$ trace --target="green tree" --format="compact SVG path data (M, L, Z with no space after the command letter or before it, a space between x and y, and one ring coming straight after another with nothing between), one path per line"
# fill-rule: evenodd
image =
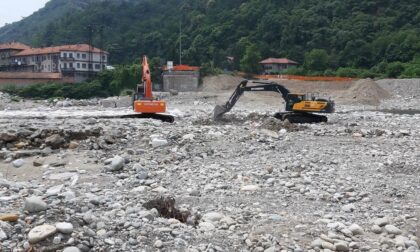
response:
M326 50L322 49L314 49L309 52L305 53L304 68L308 70L323 71L327 69L329 65L329 56Z
M400 76L404 70L404 65L400 62L393 62L388 64L386 72L388 77L392 78L396 78Z
M256 45L252 44L253 45L250 45L246 48L245 53L240 62L240 66L241 70L247 73L251 73L256 74L260 72L261 71L261 67L259 63L261 60L261 56Z

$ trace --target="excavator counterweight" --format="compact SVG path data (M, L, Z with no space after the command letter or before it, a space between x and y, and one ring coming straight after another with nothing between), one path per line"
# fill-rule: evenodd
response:
M313 96L309 98L304 94L292 94L285 86L272 82L253 81L245 80L239 84L230 98L224 105L217 105L214 109L214 120L218 120L226 113L230 111L245 91L246 92L268 91L280 93L286 104L285 112L277 112L274 117L283 121L287 120L292 123L314 123L327 122L327 117L322 115L312 114L315 113L333 113L335 108L335 104L332 100L323 99ZM252 84L254 85L247 85Z

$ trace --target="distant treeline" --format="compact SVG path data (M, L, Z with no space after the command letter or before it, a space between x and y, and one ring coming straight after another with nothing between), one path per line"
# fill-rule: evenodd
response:
M43 29L32 36L29 42L36 46L45 46L71 43L88 42L91 33L95 46L102 46L111 53L111 64L131 64L138 61L143 54L167 60L177 61L180 41L180 27L182 31L182 48L183 62L192 65L203 66L211 72L218 69L240 70L250 72L259 72L258 60L269 57L286 57L299 62L301 66L297 71L304 74L333 74L349 76L419 76L418 61L420 50L420 2L416 0L386 0L382 1L366 0L337 0L333 1L317 0L278 0L274 1L260 0L178 0L94 1L90 0L82 10L61 16L56 20L43 23L41 16L36 16ZM27 34L21 38L29 39L32 30L23 31L26 27L21 25L19 34ZM63 0L52 0L48 6L53 10L54 3ZM227 56L234 58L233 63L226 61Z

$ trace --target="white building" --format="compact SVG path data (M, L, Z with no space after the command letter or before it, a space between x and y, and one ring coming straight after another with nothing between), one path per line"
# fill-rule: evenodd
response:
M107 67L109 53L100 49L91 46L86 44L77 44L75 45L69 45L40 48L33 48L25 49L17 53L10 57L10 71L27 72L35 72L58 73L69 74L92 73L99 72Z

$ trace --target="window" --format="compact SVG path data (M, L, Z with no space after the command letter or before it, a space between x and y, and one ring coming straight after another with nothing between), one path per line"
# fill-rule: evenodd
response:
M48 65L48 71L51 71L51 65Z
M73 53L69 53L69 58L73 58Z
M68 68L67 67L67 63L64 63L64 69Z
M67 53L63 53L63 57L66 58L67 58Z
M80 58L80 53L77 53L77 58Z
M77 63L77 68L80 68L80 63Z
M82 66L83 69L87 69L85 68L87 67L85 63L83 63Z
M73 68L73 63L69 63L69 68Z
M100 69L100 65L99 64L95 64L95 69Z
M93 69L93 64L89 63L88 65L89 69Z
M102 57L103 62L104 61L106 61L106 56L104 54Z
M86 54L82 54L82 58L85 59L86 59Z
M48 60L52 59L51 58L51 55L48 55Z
M42 56L42 60L44 61L48 58L46 56Z

